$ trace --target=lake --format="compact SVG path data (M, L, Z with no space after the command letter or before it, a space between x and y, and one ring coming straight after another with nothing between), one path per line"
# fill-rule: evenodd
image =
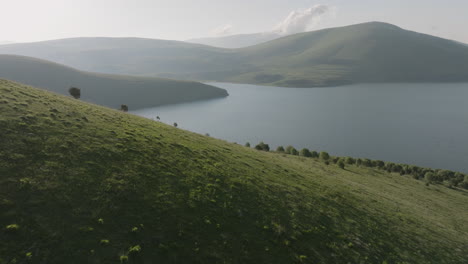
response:
M262 140L273 149L280 145L292 145L298 149L306 147L312 150L328 151L331 155L360 157L439 168L468 172L468 83L446 84L364 84L327 88L286 88L224 83L209 83L227 90L231 96L225 98L157 107L132 112L135 114L149 118L160 116L162 122L169 124L177 122L180 128L203 134L208 133L214 137L241 144L249 142L254 146Z

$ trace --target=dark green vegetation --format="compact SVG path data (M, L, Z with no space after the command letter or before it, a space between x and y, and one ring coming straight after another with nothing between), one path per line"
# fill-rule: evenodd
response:
M256 84L296 87L333 86L352 83L375 82L455 82L468 81L468 47L457 42L405 30L389 24L374 22L293 35L250 47L239 49L225 49L182 42L131 38L87 38L69 39L32 43L5 45L0 46L0 53L17 54L41 58L61 63L84 70L118 74L131 74L195 80L209 80Z
M401 164L390 162L386 162L379 160L375 160L347 157L331 157L328 152L321 152L319 155L317 151L310 151L309 149L305 148L298 152L294 147L290 146L285 149L280 145L275 152L305 157L314 158L320 158L320 160L327 161L331 160L335 164L336 164L343 169L345 165L355 165L361 167L368 167L383 170L389 173L397 173L403 176L410 176L417 180L423 180L429 184L443 184L450 188L454 188L456 187L468 190L468 175L458 172L447 170L425 168L413 165ZM256 150L269 151L269 149L260 148L256 147ZM262 142L258 146L269 146L263 142Z
M8 55L0 55L0 78L3 78L39 87L62 94L69 94L69 88L72 86L81 89L81 99L87 101L115 108L119 108L121 104L125 104L134 110L140 108L157 106L158 105L185 102L205 99L216 98L227 96L227 92L223 89L195 82L181 81L148 77L122 76L84 72L73 69L62 65L28 57Z
M434 185L383 170L350 164L341 169L332 162L327 166L323 160L261 151L188 132L157 122L37 89L6 81L0 81L0 263L193 263L463 263L468 257L468 192Z

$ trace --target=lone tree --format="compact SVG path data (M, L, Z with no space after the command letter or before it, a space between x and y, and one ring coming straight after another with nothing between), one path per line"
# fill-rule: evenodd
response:
M173 126L177 128L178 126L177 122L174 122Z
M124 112L128 112L128 106L124 104L122 104L120 110Z
M251 145L248 141L245 145L245 147L246 147L250 148L251 146Z
M156 118L159 122L160 118L158 115Z
M70 95L76 99L79 99L81 96L81 90L78 88L74 87L70 87L69 91Z

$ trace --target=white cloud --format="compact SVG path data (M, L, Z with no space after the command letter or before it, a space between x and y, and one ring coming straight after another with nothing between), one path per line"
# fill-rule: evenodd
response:
M318 24L324 15L332 11L332 8L326 5L315 5L311 7L306 9L293 11L281 22L274 28L274 32L283 35L287 35L309 31Z
M226 24L226 25L221 26L212 30L212 34L218 36L223 36L232 34L233 28L234 27L230 24Z

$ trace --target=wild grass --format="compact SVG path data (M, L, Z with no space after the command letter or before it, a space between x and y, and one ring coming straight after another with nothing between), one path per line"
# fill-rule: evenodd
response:
M259 151L179 129L146 119L7 81L0 81L0 103L0 126L0 226L5 227L13 223L21 227L15 232L8 232L7 228L0 229L0 263L24 262L43 263L250 263L463 263L468 257L468 193L460 189L452 189L439 185L428 185L411 177L347 163L344 170L332 162L327 166L323 160ZM24 102L29 104L16 106L14 102ZM111 242L101 247L103 239Z

